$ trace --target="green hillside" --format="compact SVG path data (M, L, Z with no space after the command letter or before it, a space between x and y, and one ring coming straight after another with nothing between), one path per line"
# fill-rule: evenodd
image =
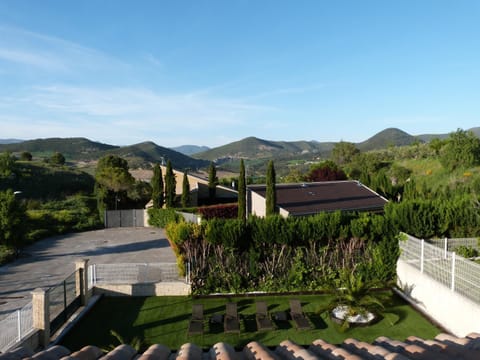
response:
M388 128L376 134L370 138L363 142L355 144L357 148L362 151L366 151L379 149L386 148L390 146L401 146L410 145L420 140L415 137L399 129L393 128Z
M211 160L234 159L265 159L263 158L274 159L284 157L289 157L308 154L317 154L329 152L333 147L333 143L321 143L313 141L296 141L292 142L282 141L273 141L261 139L254 137L250 137L203 152L194 155L194 158Z
M152 142L145 142L129 146L120 147L96 142L83 138L49 138L43 139L30 140L18 143L4 144L0 144L0 152L8 151L17 155L23 152L30 152L34 158L41 159L47 159L55 152L61 152L69 162L88 161L92 161L97 160L103 156L108 154L112 154L123 157L127 160L132 168L148 166L152 163L160 163L163 161L171 160L175 167L179 169L184 169L188 168L195 169L209 165L207 161L200 160L192 158L170 149L159 146Z
M144 142L134 145L121 147L113 150L106 151L105 153L112 154L127 159L132 168L148 166L152 163L161 163L170 160L176 169L195 169L207 166L210 162L203 160L195 159L170 149L159 146L152 142Z
M67 166L53 166L40 162L32 162L16 161L15 166L14 175L7 178L0 178L0 191L11 189L15 191L21 191L22 198L45 199L61 199L68 196L80 193L89 194L93 193L94 183L94 178L89 174Z
M13 153L29 152L34 156L48 156L55 152L60 152L69 160L89 160L97 158L102 152L113 149L118 148L117 146L110 145L92 141L85 138L49 138L45 139L40 139L30 140L18 143L4 144L0 144L0 152L9 151Z

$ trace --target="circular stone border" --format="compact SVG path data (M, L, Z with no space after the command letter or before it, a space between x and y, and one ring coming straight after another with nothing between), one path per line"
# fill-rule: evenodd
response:
M348 316L347 321L350 325L362 327L363 326L367 326L376 320L376 316L371 312L367 312L366 316L360 315ZM337 324L341 324L345 321L345 317L348 315L348 311L349 307L345 305L339 305L333 309L330 314L332 320L336 322Z

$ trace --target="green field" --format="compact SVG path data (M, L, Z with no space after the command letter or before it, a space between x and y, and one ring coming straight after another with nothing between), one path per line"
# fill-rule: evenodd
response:
M342 333L336 324L331 322L327 314L320 311L330 299L326 295L311 295L289 296L238 297L228 299L224 297L213 297L198 299L187 297L104 297L95 306L62 340L61 344L74 351L88 344L106 349L111 345L118 345L118 341L110 334L111 329L115 331L129 344L136 337L143 339L143 348L153 344L164 344L174 351L184 343L191 342L205 349L219 342L226 342L240 349L249 342L255 340L267 346L275 346L284 340L289 339L300 344L306 345L319 338L338 345L345 339L351 337L370 342L382 335L401 340L411 335L432 339L440 330L398 297L394 296L390 304L386 305L386 312L382 320L368 327L350 329ZM267 301L269 312L288 311L289 307L288 302L289 298L297 298L301 300L304 311L313 325L314 330L302 331L296 330L292 321L279 322L275 331L257 332L255 318L255 300ZM213 314L224 314L227 301L237 301L240 320L241 334L224 334L222 324L210 324L209 320ZM187 328L194 302L204 304L205 323L203 335L187 336Z

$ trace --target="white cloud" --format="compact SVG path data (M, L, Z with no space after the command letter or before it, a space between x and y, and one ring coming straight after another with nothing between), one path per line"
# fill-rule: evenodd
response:
M172 141L180 135L191 138L190 143L211 144L216 136L220 138L224 132L230 134L234 128L238 128L238 133L251 131L262 125L257 120L263 115L273 112L274 108L260 106L236 99L217 97L204 92L169 94L157 93L151 90L139 88L107 88L103 89L62 85L30 88L20 95L0 97L0 106L4 115L0 119L4 129L8 130L9 136L21 136L16 134L27 134L31 137L71 136L102 137L105 142L126 144L159 138L170 146L180 145ZM8 114L18 118L14 125L10 124Z
M113 68L128 68L128 65L102 52L60 38L32 32L17 27L0 26L0 59L16 65L26 65L35 67L38 69L51 72L62 72L69 71L73 73L79 70L101 70L106 71Z

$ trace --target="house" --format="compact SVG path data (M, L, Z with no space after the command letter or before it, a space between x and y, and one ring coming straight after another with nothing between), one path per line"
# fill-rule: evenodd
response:
M389 201L358 181L349 180L345 181L331 181L307 183L283 184L276 184L277 207L280 215L284 217L313 215L321 212L346 211L359 211L382 212L384 205ZM266 185L251 185L247 187L247 204L248 214L264 217L266 212Z
M187 173L187 175L190 187L190 206L196 206L205 204L208 201L209 197L208 178L203 177ZM238 192L231 188L219 185L216 186L216 202L220 203L237 202L238 198ZM172 169L176 180L176 194L181 195L183 191L183 182L184 172ZM161 166L163 177L166 173L166 166Z

